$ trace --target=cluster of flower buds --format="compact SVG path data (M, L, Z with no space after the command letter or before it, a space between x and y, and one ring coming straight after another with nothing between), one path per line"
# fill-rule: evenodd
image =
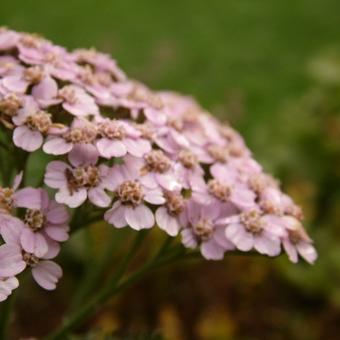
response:
M92 50L77 50L69 52L39 36L0 29L0 120L4 130L11 135L15 146L30 153L40 149L56 158L47 165L44 177L44 185L55 190L55 197L50 200L44 188L20 188L20 179L18 175L12 188L0 188L0 233L4 242L0 247L0 300L4 300L18 284L15 276L30 266L36 283L47 289L54 289L62 273L60 267L50 260L59 252L59 243L68 239L68 208L77 208L86 202L103 210L103 218L116 228L128 227L138 230L158 227L171 236L181 235L183 246L198 249L206 259L222 259L225 253L232 250L255 251L270 256L278 256L283 248L294 263L300 255L312 264L318 256L301 223L303 213L290 197L281 192L278 184L252 157L241 136L228 125L223 125L191 99L172 92L155 92L139 82L129 79L109 56Z

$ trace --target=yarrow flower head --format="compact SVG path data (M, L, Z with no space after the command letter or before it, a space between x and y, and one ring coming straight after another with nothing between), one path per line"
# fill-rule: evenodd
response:
M179 234L185 248L199 250L203 257L210 260L222 259L229 251L256 252L269 256L277 256L284 250L292 262L298 262L299 255L311 264L316 260L317 254L312 241L302 226L303 212L290 197L281 191L279 183L264 171L245 144L243 139L229 124L221 124L192 98L167 91L153 91L145 85L127 77L110 56L93 50L80 49L70 52L39 36L0 29L0 120L1 128L17 150L30 154L39 150L49 159L40 188L25 187L22 173L16 176L13 183L9 180L14 174L5 175L0 187L0 301L5 300L19 284L17 276L29 268L38 284L46 289L54 289L62 274L61 267L51 260L58 255L61 243L69 239L69 208L81 209L81 213L99 216L115 228L128 227L135 230L158 228L173 238Z

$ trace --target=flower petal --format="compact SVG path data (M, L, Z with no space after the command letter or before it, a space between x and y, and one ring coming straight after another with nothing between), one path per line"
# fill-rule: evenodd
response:
M104 215L104 219L109 223L113 225L117 228L121 228L126 226L127 224L125 217L125 207L121 205L119 201L115 202L112 208L107 211Z
M38 131L29 129L27 126L23 125L16 128L15 129L13 133L13 141L16 146L23 149L23 150L31 152L38 150L41 146L43 142L43 138L42 134Z
M41 261L38 265L32 268L32 274L36 282L43 288L47 290L54 290L56 287L56 285L59 280L62 276L62 270L60 266L54 262L52 261Z
M155 216L157 225L158 225L160 229L164 230L166 232L171 236L175 236L178 234L180 227L178 220L174 217L169 215L166 208L164 207L159 207L156 212Z
M26 267L26 263L22 260L21 247L18 245L14 245L4 244L0 246L0 277L7 277L14 276L18 274L23 271Z
M127 152L127 150L125 146L122 141L116 140L112 140L105 138L101 138L103 139L98 140L96 144L98 151L101 156L109 159L113 157L120 157L124 156Z
M60 188L67 186L67 180L65 174L66 169L67 169L71 168L65 163L60 161L51 161L47 166L44 179L45 184L50 187L55 189Z
M230 224L226 229L225 234L226 232L226 237L240 250L244 251L248 251L252 249L254 244L254 240L253 235L245 231L244 227L240 224Z
M35 232L28 228L25 228L22 232L20 238L21 244L24 250L29 253L34 255L40 258L46 254L48 250L48 246L46 241L44 237L39 232Z
M225 250L212 238L212 239L202 243L200 249L202 254L205 259L210 260L219 260L223 259Z
M87 198L87 191L85 188L81 188L71 193L70 192L67 188L63 188L58 192L56 193L55 198L58 203L62 203L65 204L71 208L76 208L83 204Z
M64 138L58 137L53 137L55 138L51 138L46 141L43 147L43 151L48 154L55 155L62 155L67 153L71 151L73 147L73 144L65 141Z
M134 208L130 207L126 207L125 210L125 218L128 225L132 228L136 230L147 229L152 228L155 222L154 216L151 210L146 206L142 204Z
M109 206L110 202L111 202L111 198L105 191L102 187L96 187L89 190L88 195L89 200L95 205L99 207L105 207Z

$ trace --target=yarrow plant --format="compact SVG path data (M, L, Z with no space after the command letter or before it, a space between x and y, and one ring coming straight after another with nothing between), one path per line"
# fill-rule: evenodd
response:
M179 235L184 251L180 254L184 257L197 249L206 260L220 260L230 252L255 252L272 257L285 251L292 262L297 263L299 255L311 264L318 258L313 243L302 226L303 213L293 200L281 191L278 182L269 175L253 157L240 135L229 124L222 124L190 98L172 92L154 91L127 76L108 55L91 50L77 50L70 52L37 35L16 32L3 28L0 32L0 98L1 146L4 152L16 148L23 159L38 150L49 155L52 160L47 164L41 188L24 187L25 161L13 181L14 171L3 175L0 190L0 234L3 242L0 248L0 301L4 301L19 285L19 273L30 270L35 281L44 289L54 290L62 274L62 269L54 260L60 250L60 245L69 239L71 215L85 225L77 211L86 206L87 215L95 215L98 220L104 220L113 228L131 228L140 232L144 229L159 228L171 237ZM98 301L110 295L107 290Z

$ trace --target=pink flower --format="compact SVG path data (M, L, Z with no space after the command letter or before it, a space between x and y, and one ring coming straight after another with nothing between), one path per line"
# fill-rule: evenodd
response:
M223 182L215 178L211 179L206 183L202 177L197 176L190 179L190 183L192 191L192 196L194 200L200 203L205 204L227 204L232 203L236 207L240 209L249 209L255 206L255 201L256 195L248 187L237 181L231 176L223 178Z
M41 107L45 108L50 106L59 104L61 101L61 99L57 97L58 93L58 87L57 83L53 78L48 75L46 75L41 81L32 88L32 95L33 97Z
M61 155L69 153L69 160L75 165L81 165L86 157L86 162L96 163L99 155L96 147L94 144L98 133L96 125L84 119L77 118L73 120L71 127L67 129L62 130L61 133L49 136L43 147L45 153L55 155Z
M55 198L58 203L65 204L71 208L75 208L78 207L85 202L87 198L95 205L99 207L106 207L110 204L111 200L110 196L105 191L108 185L107 182L109 171L108 167L102 164L98 166L92 165L91 164L87 165L78 166L74 164L72 166L64 162L58 161L53 161L48 164L45 175L45 184L54 189L58 189Z
M181 185L186 189L190 189L193 183L200 183L204 176L204 172L198 161L198 157L194 153L188 149L183 149L178 153L177 158L177 162L175 165L175 174L179 177Z
M104 105L110 106L112 98L111 88L114 83L114 81L110 73L104 71L100 72L95 72L88 64L83 67L79 67L78 70L77 76L74 81L74 83L86 89L86 91L95 97L97 103Z
M58 96L62 101L62 105L65 110L75 116L80 116L99 115L99 110L92 96L86 93L81 87L73 85L67 85L59 90Z
M150 90L144 85L135 81L127 81L122 83L113 85L112 90L114 97L112 100L112 105L115 107L122 107L129 110L131 117L136 120L139 116L142 111L147 120L157 125L163 125L166 121L166 115L162 111L164 108L162 101L158 95Z
M29 86L31 85L33 86L32 93L36 92L38 88L45 86L46 87L45 83L52 83L56 92L57 90L57 84L53 79L46 75L42 67L38 66L34 66L25 68L20 65L14 64L11 68L14 66L16 71L14 73L13 71L2 79L1 82L2 87L6 89L10 94L11 92L25 94Z
M36 209L40 207L41 201L40 193L36 191L36 189L29 187L21 189L18 189L22 180L23 173L21 173L16 176L13 185L13 187L9 188L0 187L0 211L11 212L12 209L17 208L21 208Z
M217 220L223 216L220 214L228 215L228 210L222 211L221 210L219 205L201 205L191 201L188 202L186 211L188 223L181 233L182 238L182 242L186 247L191 248L199 247L204 258L211 260L219 260L223 258L225 251L234 249L235 248L231 242L225 237L225 228L217 223Z
M0 56L0 76L3 77L12 76L21 74L24 68L19 62L17 59L11 56L3 55L4 56Z
M176 175L174 165L170 158L166 156L164 152L160 150L153 150L146 154L145 154L143 159L140 158L128 157L127 156L125 160L129 167L133 167L139 169L139 173L143 176L139 179L145 186L150 188L155 189L159 187L164 189L168 191L177 191L181 190L181 185Z
M145 204L148 203L155 205L160 205L166 202L160 189L151 189L142 184L139 180L139 173L138 168L131 167L131 164L124 164L113 168L109 177L110 185L110 190L115 192L117 199L114 203L111 209L106 212L104 216L105 220L117 228L121 228L128 225L135 230L147 229L153 227L155 220L152 210Z
M13 133L13 141L16 146L25 150L31 152L35 151L41 147L44 141L44 137L47 135L53 124L51 118L51 114L44 111L40 111L37 104L32 97L26 97L24 103L24 107L18 111L18 113L12 120L16 127Z
M185 226L186 221L185 220L184 212L185 206L185 201L180 193L170 192L165 192L164 196L166 200L166 204L158 208L157 209L155 214L156 222L159 228L165 231L168 235L172 236L176 236L181 228Z
M166 126L157 128L157 133L154 138L155 142L160 148L168 153L173 154L177 154L183 149L190 149L191 146L187 138L183 135L182 131L178 131L174 128Z
M311 264L315 262L317 258L317 253L313 245L313 241L309 237L299 221L295 218L290 216L283 216L282 219L282 224L286 229L286 234L283 238L283 246L290 260L294 263L298 263L298 255L302 256L305 260Z
M317 256L312 243L301 225L302 211L289 196L284 194L275 180L265 173L259 163L253 158L242 137L230 126L219 122L192 98L166 91L158 92L137 81L128 79L110 56L91 50L78 50L71 52L35 35L0 29L0 123L13 134L13 144L30 153L42 148L44 152L55 157L47 166L44 178L45 184L56 190L55 200L50 200L44 189L20 188L20 175L12 188L0 188L0 234L5 244L0 253L13 255L13 262L6 268L4 260L0 258L0 299L6 298L15 284L15 276L29 265L43 286L54 287L62 272L49 262L60 250L60 243L68 238L68 214L63 204L75 209L88 201L100 208L110 207L104 218L118 228L129 226L136 230L151 228L156 224L171 237L181 233L184 246L198 248L206 259L221 259L226 251L236 248L246 252L252 249L272 257L280 253L282 243L291 261L297 262L299 254L312 264Z
M53 258L59 253L60 247L58 242L68 237L67 232L69 227L61 225L53 225L48 221L45 225L40 221L47 216L39 216L39 210L26 209L26 214L23 221L20 219L7 214L0 214L0 234L7 245L8 244L19 244L25 251L33 254L38 257L43 257L47 259ZM55 228L59 228L61 229L56 232ZM48 235L52 233L52 238Z
M145 154L151 151L151 145L149 141L141 137L141 133L129 124L125 122L106 119L98 123L98 130L100 137L96 142L96 146L100 155L105 158L120 157L124 156L128 153L136 157L141 157Z
M73 58L68 54L64 48L54 45L47 40L30 34L21 34L17 44L18 52L18 58L28 65L43 65L51 75L59 79L71 81L75 78L75 73L78 66L73 62Z
M235 179L240 182L247 183L250 177L256 175L260 175L262 172L262 168L255 160L250 157L246 156L247 157L230 158L226 164L220 163L216 163L211 166L210 171L215 178L222 178L225 176L229 177L232 172L235 176Z
M73 52L73 56L75 57L75 61L80 63L84 63L84 62L93 66L98 70L101 71L109 72L115 80L123 81L127 78L122 70L118 68L116 61L112 59L109 55L95 51L94 49L88 50L82 49L78 49Z
M281 251L281 242L280 237L284 236L284 231L279 222L279 218L273 215L262 215L260 211L252 209L252 210L245 211L240 214L225 218L217 221L225 227L225 235L240 251L249 251L254 248L260 253L272 256L277 256Z
M20 241L21 245L26 252L33 254L38 257L41 257L47 254L50 243L62 242L66 241L69 237L68 233L69 229L68 223L69 215L66 209L63 205L59 204L52 200L50 202L47 191L40 189L36 189L40 191L41 197L41 207L38 209L27 209L24 218L24 227L20 236Z
M43 258L39 258L32 254L25 252L19 245L13 244L5 244L0 247L0 277L11 277L20 273L28 267L31 268L33 277L38 284L43 288L47 290L54 290L58 281L62 275L62 270L60 266L54 262Z

